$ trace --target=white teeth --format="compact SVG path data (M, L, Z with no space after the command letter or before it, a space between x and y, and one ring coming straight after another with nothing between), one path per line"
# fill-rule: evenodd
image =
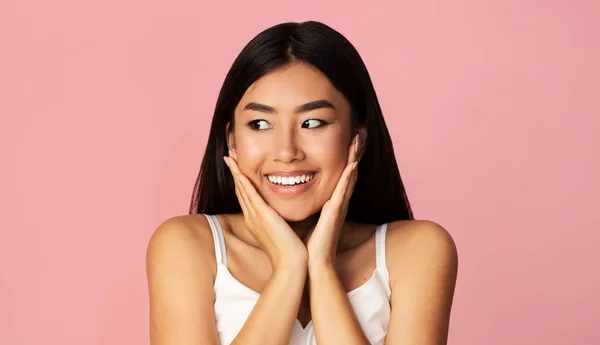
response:
M267 175L268 180L272 183L276 184L285 185L294 185L304 183L309 181L314 177L314 173L309 174L297 176L284 177Z

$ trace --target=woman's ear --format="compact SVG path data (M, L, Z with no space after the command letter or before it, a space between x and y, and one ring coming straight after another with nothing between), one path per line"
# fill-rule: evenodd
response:
M226 128L225 132L227 140L227 144L229 153L229 157L230 156L237 160L237 155L235 149L235 139L233 131L230 130L230 122L226 123Z

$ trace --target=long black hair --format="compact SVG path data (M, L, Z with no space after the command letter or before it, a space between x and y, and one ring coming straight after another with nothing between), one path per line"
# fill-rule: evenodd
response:
M371 224L380 224L393 221L414 219L413 215L397 165L391 139L371 79L364 63L353 45L342 35L323 23L310 21L301 23L284 23L273 26L260 33L248 43L234 61L221 88L216 105L206 149L194 188L189 212L211 214L238 213L242 211L236 196L233 179L222 158L228 154L226 126L230 122L230 132L235 125L234 110L249 86L266 74L298 61L310 64L320 70L345 97L350 104L353 127L364 126L367 132L366 142L358 168L358 178L348 207L347 220Z

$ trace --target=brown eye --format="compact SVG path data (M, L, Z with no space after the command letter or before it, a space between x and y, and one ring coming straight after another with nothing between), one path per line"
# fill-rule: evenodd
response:
M256 130L263 130L269 128L268 123L266 120L253 120L248 123L248 125L251 129Z
M325 122L321 120L315 119L311 119L307 120L303 123L302 128L314 128L319 127L325 124Z

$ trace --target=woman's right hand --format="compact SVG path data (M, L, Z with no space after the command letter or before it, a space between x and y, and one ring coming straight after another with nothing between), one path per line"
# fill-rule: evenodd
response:
M224 161L228 166L232 174L235 185L235 192L244 215L245 222L250 232L268 256L270 260L274 271L279 268L297 265L306 265L308 261L308 252L304 244L284 219L271 207L266 203L256 190L250 181L240 170L236 160L232 157L224 157Z

